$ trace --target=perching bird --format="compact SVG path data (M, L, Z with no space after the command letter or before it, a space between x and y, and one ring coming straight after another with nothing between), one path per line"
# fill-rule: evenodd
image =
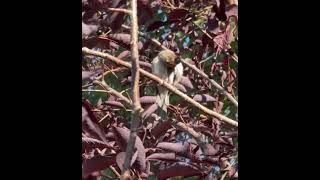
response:
M156 75L170 84L174 86L180 81L183 75L183 67L181 62L178 62L177 57L173 51L169 50L161 50L163 51L159 52L158 56L153 59L152 64L152 73ZM167 107L169 104L169 92L165 87L159 86L158 87L158 92L156 100L156 102L158 106L158 113L157 113L161 118L162 120L166 120L167 116Z

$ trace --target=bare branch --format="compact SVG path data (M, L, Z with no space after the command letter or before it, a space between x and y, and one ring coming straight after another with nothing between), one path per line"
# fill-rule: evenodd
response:
M139 61L138 38L138 28L137 5L137 0L131 0L131 21L132 19L131 26L131 58L132 64L131 68L132 80L133 80L131 85L132 91L132 102L133 110L131 116L130 135L126 149L126 154L124 163L122 173L121 179L125 179L126 175L130 175L130 170L131 160L134 152L134 147L137 135L138 128L141 121L140 117L141 111L140 97L139 90L139 81L140 77L139 70L140 69L139 65Z
M209 78L204 72L199 69L194 65L189 64L186 60L181 59L181 61L184 65L189 67L191 69L198 73L199 75L203 77L207 80L215 87L227 97L236 107L238 107L238 103L236 99L221 86L215 81L214 80Z
M124 9L120 8L108 8L108 10L116 12L118 12L130 14L132 13L131 10Z
M205 107L188 96L180 91L178 89L164 81L158 77L152 74L145 70L141 69L139 69L140 73L145 76L155 81L160 85L166 88L172 92L176 94L185 100L189 103L201 110L207 114L215 117L221 120L226 123L231 125L235 127L238 127L238 122L220 114ZM103 58L106 58L120 65L130 68L132 67L130 63L124 61L109 54L96 51L88 49L89 48L84 47L83 49L82 47L82 52L87 54L99 56Z

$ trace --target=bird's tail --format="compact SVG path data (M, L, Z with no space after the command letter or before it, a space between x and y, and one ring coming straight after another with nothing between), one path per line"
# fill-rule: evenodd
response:
M161 117L161 121L162 119L163 121L167 119L167 108L169 104L169 92L166 88L162 87L158 87L159 93L157 96L156 103L157 101L158 107L158 112L157 114Z

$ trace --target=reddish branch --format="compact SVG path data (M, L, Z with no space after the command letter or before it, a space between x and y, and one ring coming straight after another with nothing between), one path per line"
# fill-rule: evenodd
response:
M164 81L158 77L152 74L145 70L141 69L139 69L140 73L150 79L157 82L160 85L166 88L170 91L174 93L182 98L186 101L199 109L207 114L215 117L226 123L231 125L235 127L238 127L238 122L220 114L207 108L180 91L178 89ZM105 58L118 64L124 66L131 69L132 65L131 64L113 56L109 54L96 51L88 49L89 48L84 47L83 49L82 47L82 52L87 54L99 56L103 58Z

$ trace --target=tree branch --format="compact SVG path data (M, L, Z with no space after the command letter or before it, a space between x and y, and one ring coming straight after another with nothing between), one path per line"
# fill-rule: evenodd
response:
M134 153L134 147L136 140L138 128L140 124L141 120L139 115L141 114L141 109L139 89L139 81L140 77L139 70L140 69L139 64L138 38L138 28L137 5L137 0L131 0L131 36L131 56L132 66L131 70L132 80L133 80L131 84L132 92L132 108L133 110L131 115L130 136L127 144L126 151L125 159L122 172L121 179L126 179L130 178L130 170L131 160Z
M130 14L133 13L129 10L120 8L108 8L108 10L116 12L118 12Z
M230 125L236 127L238 127L238 122L220 114L205 107L188 96L180 91L178 89L156 76L143 69L139 69L140 73L145 76L152 80L157 82L160 85L166 88L172 92L176 94L188 102L207 114L213 116ZM132 65L131 64L113 56L109 54L91 50L83 46L82 51L82 52L87 54L99 56L103 58L106 58L120 65L124 66L131 69Z

